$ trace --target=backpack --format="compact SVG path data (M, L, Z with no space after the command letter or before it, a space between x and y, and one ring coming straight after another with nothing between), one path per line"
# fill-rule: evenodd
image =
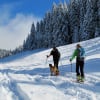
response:
M85 56L85 52L84 48L80 48L80 57L84 57Z
M78 54L77 58L79 61L83 61L84 60L85 52L84 48L79 48L78 50Z

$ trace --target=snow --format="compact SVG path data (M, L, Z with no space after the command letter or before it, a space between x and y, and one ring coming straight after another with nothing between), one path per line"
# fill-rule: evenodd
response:
M84 84L80 84L73 81L76 79L75 66L75 60L73 61L72 66L72 73L71 70L69 59L72 54L73 50L74 51L76 44L76 43L59 47L58 48L61 53L61 57L59 65L60 73L60 75L58 76L50 76L49 66L48 65L49 63L53 63L52 58L46 59L46 55L50 53L51 49L43 50L42 49L31 51L24 52L16 55L5 58L0 60L0 100L69 100L100 100L100 37L98 38L86 41L79 43L85 48L86 52L85 63L85 82Z

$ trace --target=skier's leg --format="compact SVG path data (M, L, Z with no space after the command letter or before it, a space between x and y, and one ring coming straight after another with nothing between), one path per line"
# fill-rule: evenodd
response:
M59 60L60 59L57 59L57 69L60 69L58 68Z
M57 64L56 66L56 61L54 59L54 65L56 68Z
M79 76L80 75L79 70L79 62L76 62L76 75Z
M79 67L79 62L76 62L76 78L78 82L80 79Z
M57 59L55 62L54 60L54 66L55 66L57 70L56 69L56 74L54 75L59 75L58 63Z
M58 61L56 61L58 60L54 61L54 65L58 70Z
M80 63L80 67L81 77L84 78L84 61L81 61Z

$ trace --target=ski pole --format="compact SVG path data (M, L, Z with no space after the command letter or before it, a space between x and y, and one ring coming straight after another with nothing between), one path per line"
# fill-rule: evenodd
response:
M60 57L60 66L62 66L62 61Z
M46 60L45 64L47 64L47 60L48 58L46 56Z
M71 73L72 71L72 61L71 63Z

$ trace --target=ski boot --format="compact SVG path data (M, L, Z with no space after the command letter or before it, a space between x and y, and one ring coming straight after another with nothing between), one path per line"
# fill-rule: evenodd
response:
M80 82L84 82L84 77L81 77Z
M77 77L77 82L80 82L81 78L81 76L79 74Z

